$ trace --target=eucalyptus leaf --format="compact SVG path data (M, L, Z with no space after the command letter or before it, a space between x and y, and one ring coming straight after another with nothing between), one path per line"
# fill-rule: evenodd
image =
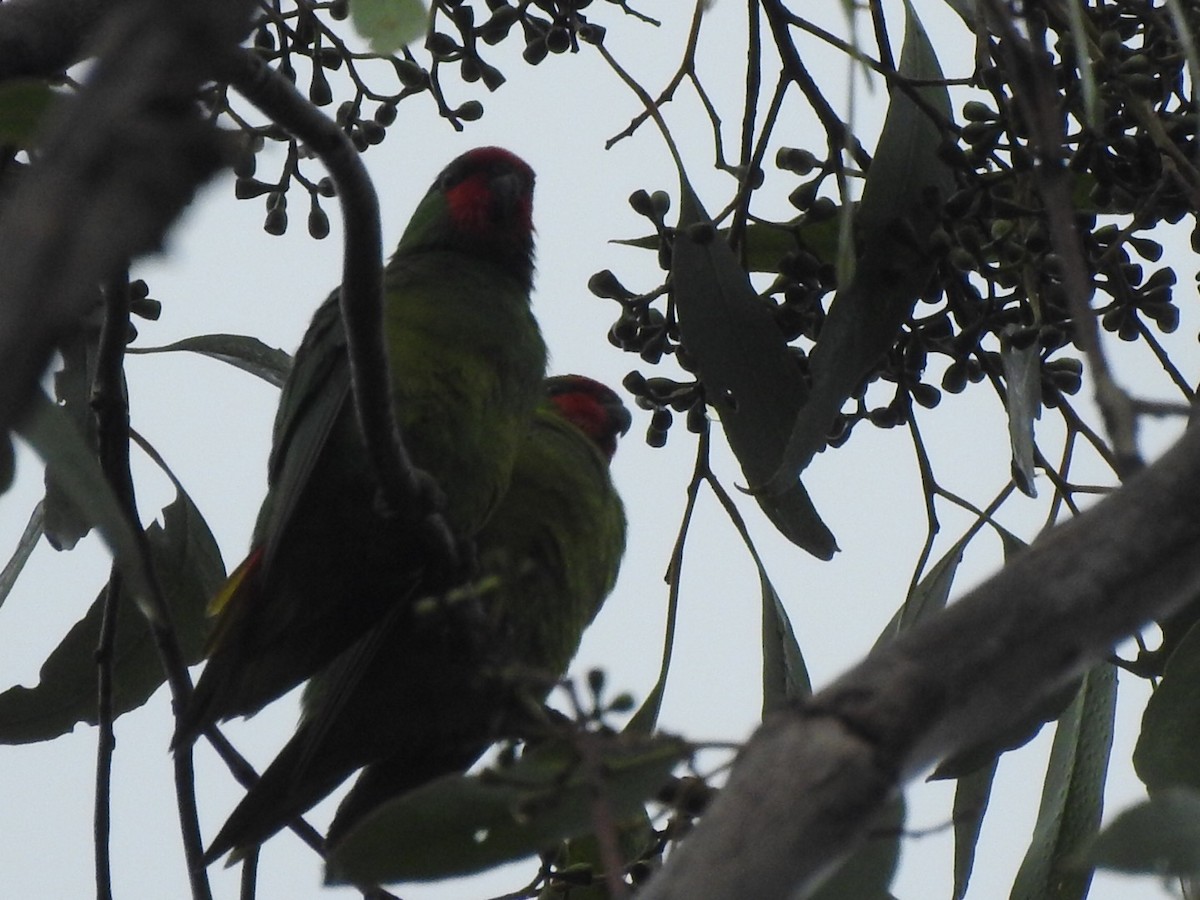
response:
M765 480L750 482L767 499L791 490L797 478L821 447L844 403L888 351L934 271L935 259L928 251L929 239L940 219L939 204L955 188L951 170L937 153L946 127L953 120L950 100L934 50L912 6L907 1L905 38L898 67L901 76L923 83L911 92L894 87L878 146L865 180L864 191L855 216L855 230L858 236L854 274L835 296L810 359L812 382L809 399L795 420L780 467Z
M147 618L154 620L157 614L149 600L154 590L149 569L137 535L102 472L93 451L65 411L40 392L35 392L16 431L55 473L63 494L80 512L86 522L98 529L105 543L120 566L126 587Z
M281 349L270 347L256 337L232 334L211 334L191 337L162 346L154 347L128 347L127 354L152 354L183 351L194 352L227 363L250 373L277 387L282 387L291 368L291 356Z
M633 818L668 779L673 768L691 752L681 740L659 735L652 738L617 735L590 745L588 766L584 766L575 752L559 744L544 745L524 754L513 766L479 775L445 776L382 805L356 825L327 855L326 883L362 885L443 878L481 870L533 854L559 842L591 833L596 825L596 803L602 802L610 822Z
M1176 788L1164 789L1144 802L1123 811L1097 836L1088 853L1088 858L1094 866L1129 873L1144 873L1158 876L1194 879L1200 878L1200 793L1190 788Z
M892 896L888 889L894 877L900 854L900 846L907 806L902 795L897 795L884 804L872 824L871 834L866 843L841 864L837 871L812 894L810 900L889 900Z
M804 698L812 693L811 682L804 659L789 618L775 589L760 563L759 572L762 597L763 693L763 715L783 704Z
M780 223L755 221L747 223L742 233L741 251L747 270L751 272L779 273L783 257L802 248L811 253L824 263L831 265L835 264L838 247L838 215L817 221L784 222ZM613 243L642 249L657 250L661 239L657 234L637 238L613 240ZM726 243L732 231L728 228L720 228L716 233Z
M78 722L96 724L97 672L96 657L106 590L102 589L83 618L73 626L42 666L36 687L15 686L0 694L0 743L22 743L53 739L71 730ZM202 659L208 624L205 612L207 602L225 576L216 542L192 501L183 492L163 512L162 525L154 521L146 531L147 545L185 662L192 665ZM116 717L143 704L165 680L165 674L146 619L124 591L119 598L113 656L113 710Z
M913 589L903 605L898 609L876 640L873 649L882 645L945 607L967 543L965 537L953 545L941 559L931 567Z
M990 763L958 779L952 809L952 818L954 825L953 900L962 900L966 894L974 864L977 844L988 805L999 758L994 756Z
M687 181L683 181L679 224L672 250L671 284L683 344L695 361L709 403L718 413L726 436L751 485L760 483L778 468L792 423L805 402L806 390L799 366L793 358L772 315L769 302L758 296L730 247L716 236L709 218ZM821 559L830 559L837 548L834 537L819 516L798 478L771 496L755 495L776 528L794 543Z
M61 411L70 421L92 455L97 453L98 442L96 421L90 403L95 371L95 332L80 328L58 346L64 364L53 376L55 398ZM53 457L46 459L44 509L44 533L49 543L58 551L71 550L90 530L94 523L63 486L59 470L59 461Z
M1132 756L1136 774L1151 792L1182 785L1200 791L1200 624L1192 626L1167 660L1162 680L1148 701L1142 718L1141 731Z
M1079 862L1080 854L1099 830L1103 806L1103 792L1112 740L1116 695L1116 674L1112 665L1102 664L1088 672L1075 700L1059 720L1054 739L1034 832L1010 894L1011 900L1083 900L1087 895L1093 871Z

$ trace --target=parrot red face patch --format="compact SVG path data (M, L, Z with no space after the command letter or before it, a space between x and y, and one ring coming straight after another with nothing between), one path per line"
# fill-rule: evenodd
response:
M450 215L458 228L479 236L495 233L499 238L508 235L527 236L532 230L531 212L534 174L523 160L506 150L496 147L484 147L464 154L443 174L443 186Z
M584 376L561 376L555 380L562 386L551 393L551 399L563 417L582 431L611 459L615 453L618 434L624 434L630 426L631 420L629 413L617 395L604 385Z

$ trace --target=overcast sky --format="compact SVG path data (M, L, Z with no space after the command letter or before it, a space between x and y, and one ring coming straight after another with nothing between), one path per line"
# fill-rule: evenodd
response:
M652 254L606 243L647 231L625 200L635 188L678 190L662 140L648 126L607 153L603 144L638 112L638 104L591 51L551 58L534 71L519 61L517 42L486 53L510 79L496 95L483 98L487 115L460 135L434 116L428 97L405 101L387 142L365 155L384 206L385 245L393 245L417 200L446 160L476 145L499 143L525 157L539 174L535 205L539 262L535 307L552 352L552 372L582 372L616 386L631 368L649 369L605 341L617 306L589 295L585 281L597 269L610 268L635 292L661 280ZM862 427L845 448L819 456L804 480L843 550L831 564L808 557L777 536L752 502L739 502L792 620L817 688L864 655L901 601L925 534L917 466L906 433ZM216 180L173 231L163 255L136 267L165 307L159 323L139 322L138 345L158 345L198 333L252 333L271 345L293 351L313 310L339 279L340 230L335 212L331 237L316 243L304 231L304 194L292 192L291 231L280 239L263 234L261 201L235 202L229 175ZM164 456L205 514L230 569L243 557L262 493L276 389L212 360L176 354L129 358L133 424ZM675 660L661 725L697 740L741 740L756 724L761 703L759 589L753 564L711 495L704 495L686 552ZM661 451L641 440L649 415L640 411L613 464L630 519L629 551L617 590L585 640L572 671L603 666L613 687L645 696L658 672L667 591L662 578L681 517L695 442L680 426ZM91 815L95 730L84 727L50 744L0 748L1 896L84 896L92 892ZM119 720L114 790L114 872L118 897L176 897L187 892L166 746L173 725L164 689L143 708ZM107 556L93 537L68 556L41 545L0 614L0 686L35 683L40 662L91 601L107 575ZM935 470L945 486L984 506L1008 479L1007 431L997 398L985 387L945 401L922 419ZM1033 829L1050 730L1002 763L980 846L972 899L1005 896ZM588 11L609 26L608 46L653 94L669 79L683 50L688 4L645 2L665 26L653 31L595 3ZM742 46L744 4L721 2L712 8L700 42L704 82L723 115L731 148L740 116L741 60L722 52ZM711 170L712 144L702 108L685 86L668 112L694 184L713 209L729 196L729 178ZM351 896L347 890L321 893L319 861L287 833L266 845L260 866L260 897ZM945 832L907 841L895 895L906 900L949 896L951 837ZM1143 795L1128 763L1146 690L1122 677L1122 720L1115 744L1106 818ZM227 733L258 767L264 766L289 736L297 708L294 695ZM196 752L202 826L209 839L242 793L213 753L202 745ZM0 556L14 544L40 494L40 464L22 448L16 486L0 499ZM919 4L949 75L969 75L970 37L933 0ZM528 862L486 876L478 884L404 887L406 899L484 897L519 888L535 870ZM909 828L926 830L947 822L952 791L945 784L911 790ZM846 64L807 41L801 48L838 109L847 109ZM141 510L147 523L174 497L169 483L142 457L135 465ZM1121 357L1116 370L1148 396L1170 398L1147 353ZM999 542L987 536L969 551L954 594L987 575L999 563ZM998 518L1014 532L1031 538L1043 519L1049 484L1040 500L1014 502ZM1194 312L1186 302L1174 360L1195 384L1200 367ZM1092 890L1098 900L1166 896L1153 881L1103 877ZM820 150L819 132L795 102L778 133L780 143ZM884 92L859 85L855 115L867 147L873 146ZM727 489L744 482L716 428L715 467ZM946 508L939 548L950 547L970 521ZM236 897L236 871L211 870L216 896ZM1164 446L1173 426L1157 426L1146 435L1152 453ZM1052 449L1062 430L1048 414L1038 431ZM282 156L260 158L259 176L272 179ZM318 826L327 822L336 801L327 801L310 816ZM824 24L845 34L834 3ZM479 95L448 81L457 100ZM899 40L900 4L889 6ZM1187 291L1193 270L1183 268L1179 288ZM758 209L785 218L785 205Z

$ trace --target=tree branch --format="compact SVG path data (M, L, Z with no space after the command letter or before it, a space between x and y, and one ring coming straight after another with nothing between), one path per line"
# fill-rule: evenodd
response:
M1200 593L1200 428L1192 428L1159 460L1086 512L1049 532L992 578L942 613L883 646L824 691L769 718L747 744L726 785L702 821L645 889L645 900L710 897L786 898L815 887L869 836L872 818L903 782L935 762L1001 731L1074 677L1108 656L1113 645L1151 620L1166 617Z
M0 5L0 81L15 77L54 77L82 58L87 44L98 24L118 4L113 0L8 0Z
M246 0L217 0L202 4L172 4L157 0L136 0L118 7L102 25L97 61L83 90L64 103L45 130L37 160L10 189L0 220L0 247L4 247L5 275L0 284L0 358L5 359L5 377L0 383L0 430L7 430L27 403L45 369L55 343L93 302L96 286L129 259L158 247L169 224L190 200L198 184L221 167L226 158L218 133L201 115L194 101L199 85L209 76L208 61L218 49L234 45L245 31L250 3Z
M129 455L129 413L123 373L124 350L129 328L129 284L127 271L121 271L105 288L104 317L98 341L96 370L91 391L91 408L96 420L100 466L132 526L140 532ZM93 822L96 889L97 900L111 900L111 781L115 739L113 728L113 658L122 585L121 569L114 561L106 589L95 659L97 667L97 763Z

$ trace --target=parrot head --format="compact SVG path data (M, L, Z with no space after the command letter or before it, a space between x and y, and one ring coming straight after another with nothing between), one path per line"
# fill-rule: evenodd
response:
M615 453L618 436L626 434L633 423L631 415L617 394L605 385L585 376L575 375L549 377L546 382L547 395L562 417L583 431L604 454L610 461Z
M417 208L400 242L399 253L444 250L466 253L498 263L518 275L527 283L532 278L533 254L532 197L535 177L531 168L515 154L498 147L480 147L462 154L443 169Z

